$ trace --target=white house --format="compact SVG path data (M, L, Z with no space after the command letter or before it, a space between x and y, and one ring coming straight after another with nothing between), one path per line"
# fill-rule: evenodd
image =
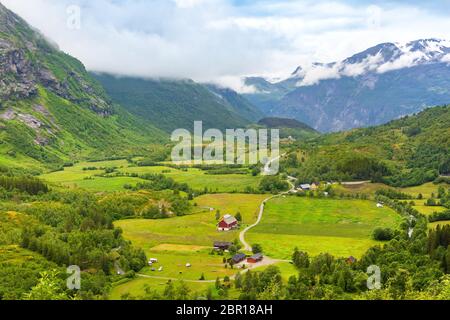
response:
M311 185L309 184L304 184L300 185L300 186L302 190L307 191L311 190Z

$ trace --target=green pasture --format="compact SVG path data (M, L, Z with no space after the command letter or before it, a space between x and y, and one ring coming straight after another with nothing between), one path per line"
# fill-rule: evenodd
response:
M251 243L258 243L262 245L265 253L274 258L289 259L295 247L308 252L313 256L323 252L327 252L337 256L352 256L359 257L368 248L378 242L371 239L372 232L377 227L395 227L401 222L401 217L389 208L377 208L375 202L363 200L348 200L316 199L296 197L276 198L267 204L265 214L260 225L251 230L246 236Z
M180 183L186 183L195 190L203 190L208 189L209 192L241 192L249 188L257 189L260 181L261 177L255 177L250 174L221 174L217 175L207 174L207 172L196 168L190 168L185 170L164 166L140 167L132 166L125 160L115 160L113 161L91 162L76 163L73 167L68 167L61 171L44 174L40 177L51 183L60 184L66 186L83 188L92 191L119 191L124 190L124 184L136 185L139 182L144 182L145 180L134 177L115 177L111 178L97 177L95 175L104 173L104 168L116 168L117 172L142 175L145 174L163 174L171 178ZM97 168L97 170L82 170L85 168Z

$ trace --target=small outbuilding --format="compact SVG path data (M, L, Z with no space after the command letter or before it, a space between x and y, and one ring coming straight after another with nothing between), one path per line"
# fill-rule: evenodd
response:
M300 187L303 191L310 191L311 189L311 185L309 184L301 184Z
M246 259L246 255L242 253L239 253L237 254L232 257L230 262L233 264L237 264L245 260Z
M219 250L224 250L222 251L229 250L229 248L234 244L231 242L225 242L218 241L214 242L214 249Z
M257 253L259 254L256 254L248 258L247 257L247 262L250 263L254 263L252 264L260 262L264 259L262 258L264 258L262 253Z

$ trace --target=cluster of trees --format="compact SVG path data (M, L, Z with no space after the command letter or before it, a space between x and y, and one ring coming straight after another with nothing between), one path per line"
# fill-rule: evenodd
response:
M442 268L446 273L450 274L450 225L446 225L442 226L438 225L435 229L430 231L428 237L428 254L436 260L440 262Z
M444 210L446 211L439 212L435 212L428 217L430 218L428 218L430 222L445 221L450 220L450 210Z
M112 205L106 201L102 201L95 195L81 191L68 191L60 192L52 191L38 197L38 201L31 202L24 205L11 203L7 209L24 213L11 222L7 220L3 221L0 228L0 245L5 244L9 245L14 244L38 254L43 258L56 269L71 265L78 265L83 271L83 285L79 295L85 298L106 296L110 286L117 272L117 267L126 272L135 272L140 270L147 264L147 259L143 251L134 247L122 237L122 230L113 226L113 221L120 216L120 212L110 210ZM3 278L20 283L7 289L0 280L0 293L3 297L16 299L24 291L29 291L38 279L38 271L42 271L41 266L25 261L20 265L1 265ZM127 204L121 210L127 211ZM23 280L18 279L23 273Z
M433 181L437 178L439 174L436 169L430 169L426 170L425 168L414 168L414 169L403 171L391 176L384 177L379 181L395 187L404 187L415 186L423 184L427 182Z
M378 196L383 196L387 197L391 199L406 200L412 199L414 198L410 195L394 189L389 188L387 189L380 189L375 192L375 195Z
M183 183L182 184L175 182L175 180L162 174L144 174L136 176L142 179L147 181L146 182L138 183L135 188L131 187L132 189L139 190L145 189L146 190L162 191L163 190L173 190L182 191L188 193L192 193L191 189L187 184Z
M270 266L261 272L256 272L248 271L243 275L239 273L236 275L234 283L236 290L237 288L240 292L239 300L279 300L284 297L282 276L279 268L275 266Z
M350 152L333 150L338 153L325 154L313 148L309 147L309 154L306 160L303 159L303 162L295 162L297 167L289 167L294 163L288 156L288 161L282 162L283 166L289 174L296 177L301 181L343 181L366 180L371 180L375 182L381 182L383 177L390 174L390 169L381 161L375 158Z
M378 227L380 228L376 228L373 232L373 236L374 240L381 241L389 241L393 239L395 235L395 231L390 228L384 228Z
M440 205L450 209L450 189L445 190L445 188L441 186L440 186L438 190L438 197L440 200Z
M278 193L282 191L285 191L289 189L289 184L279 176L265 176L261 181L259 185L259 190L262 192Z
M442 206L447 208L447 210L439 212L435 212L428 217L428 218L430 222L443 221L450 220L450 190L446 190L443 186L439 186L438 190L437 199L433 197L435 196L433 193L432 198L427 199L425 203L426 206Z
M28 176L14 176L0 175L0 187L8 191L13 191L24 192L31 195L37 195L40 193L45 193L49 191L48 186L40 180L36 178Z

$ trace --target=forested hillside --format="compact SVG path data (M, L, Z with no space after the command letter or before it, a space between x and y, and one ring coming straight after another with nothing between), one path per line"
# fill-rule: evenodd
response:
M372 180L378 182L384 182L393 186L405 186L418 185L428 181L432 181L440 175L447 175L450 171L450 106L442 106L428 109L418 114L393 121L385 125L363 129L358 129L346 132L326 135L316 139L312 142L298 145L306 153L289 164L292 172L297 174L301 180Z
M147 145L164 139L163 133L142 120L136 118L118 106L111 103L100 84L89 76L81 62L60 51L18 16L0 5L0 69L2 77L0 81L0 164L36 168L44 166L53 168L76 159L118 156L136 153L144 153Z
M235 128L242 128L251 123L251 118L256 120L261 114L242 98L238 100L228 94L219 94L217 90L213 92L205 86L196 83L190 80L159 80L119 77L103 74L92 74L105 88L107 92L115 102L123 106L133 114L147 120L155 126L165 131L170 132L179 128L192 129L194 121L202 120L205 128L216 128L220 129Z

